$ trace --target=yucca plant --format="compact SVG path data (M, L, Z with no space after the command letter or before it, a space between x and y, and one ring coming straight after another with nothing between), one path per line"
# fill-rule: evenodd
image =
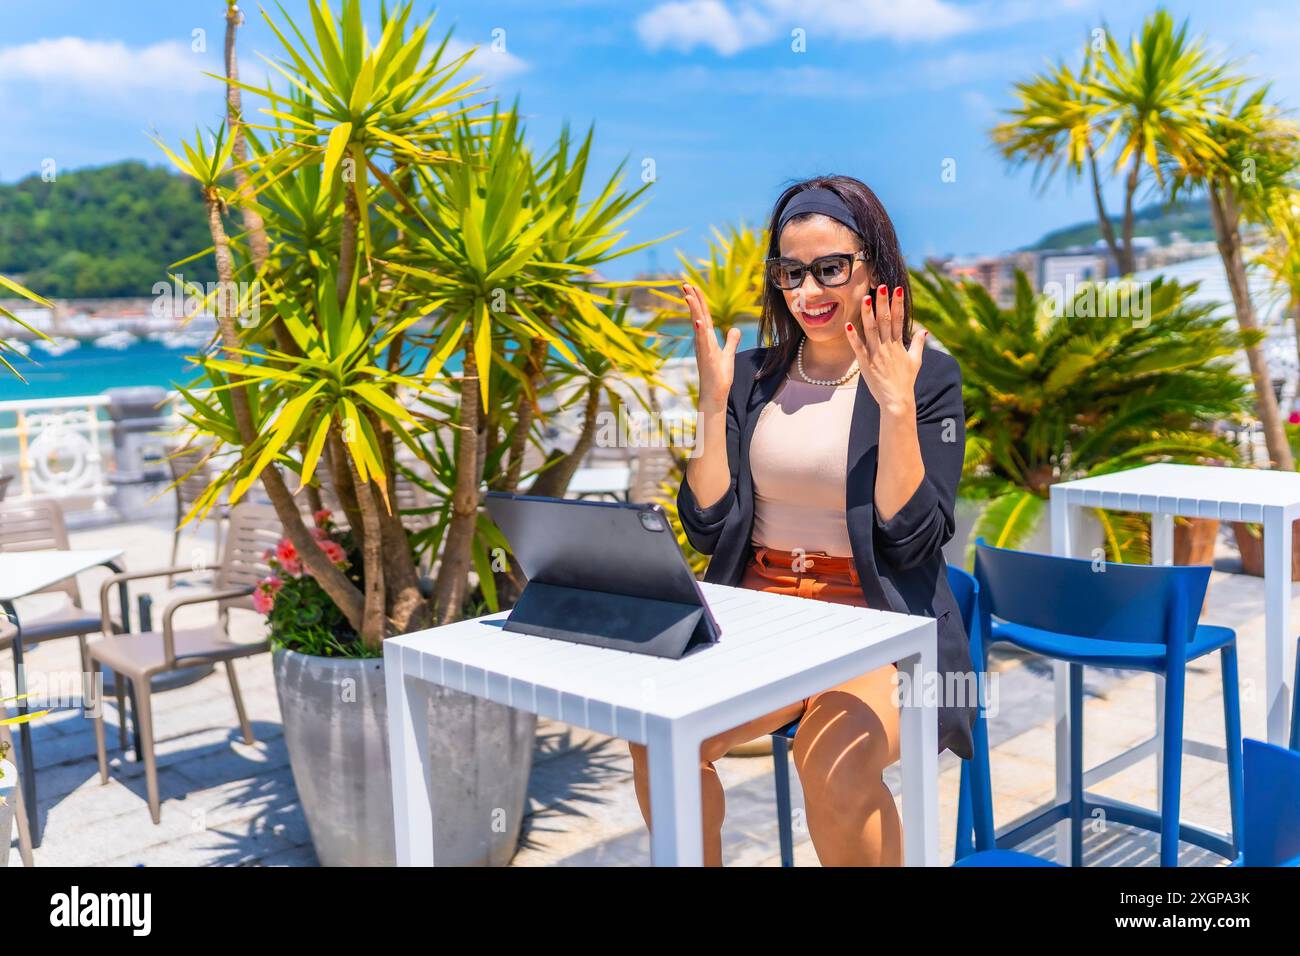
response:
M1043 513L1052 483L1160 462L1235 461L1235 447L1214 432L1215 423L1244 415L1250 407L1249 382L1232 371L1231 355L1259 333L1235 333L1211 306L1192 302L1195 286L1157 280L1145 289L1132 285L1084 285L1069 308L1059 308L1048 298L1034 294L1025 275L1017 273L1015 305L1001 309L978 283L955 283L934 269L913 274L917 319L962 365L967 439L962 495L985 502L973 535L1010 548L1023 542ZM1146 545L1136 524L1102 513L1109 557L1117 561L1139 554Z
M679 251L678 256L687 280L702 292L716 327L724 337L730 328L742 322L757 322L760 316L765 270L764 262L768 243L767 231L741 224L720 229L714 227L706 256L693 259ZM679 321L689 319L689 311L682 297L655 290L653 294L665 304L657 311L662 320Z
M52 303L21 285L14 280L0 274L0 290L52 309ZM25 381L22 375L9 360L9 356L22 354L7 341L0 337L0 364L10 373ZM21 319L9 310L0 305L0 318L8 319L34 335L49 340L47 336Z

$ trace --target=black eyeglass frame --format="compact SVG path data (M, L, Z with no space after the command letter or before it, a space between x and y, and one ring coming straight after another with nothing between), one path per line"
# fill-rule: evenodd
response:
M838 253L821 256L806 264L787 257L770 257L764 260L766 277L775 287L783 291L792 291L801 287L809 271L823 288L833 288L848 284L852 277L853 262L859 260L868 261L866 254L860 251L852 254ZM820 272L819 265L831 260L847 264L848 268L842 281L831 283L824 281ZM774 267L783 264L791 264L798 269L798 280L792 285L784 285L778 282L774 274Z

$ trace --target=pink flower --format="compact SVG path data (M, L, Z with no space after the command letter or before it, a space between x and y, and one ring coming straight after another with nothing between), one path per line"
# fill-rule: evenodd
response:
M313 518L318 528L328 528L332 520L332 511L327 508L322 508L314 513Z
M276 550L276 559L287 574L297 575L302 572L302 563L294 545L286 538L282 538L278 544Z
M264 615L268 615L273 608L276 595L283 586L283 581L279 577L270 576L260 580L254 591L252 599L255 610Z
M315 527L311 529L311 534L316 541L324 541L329 539L329 533L324 527Z
M1300 411L1292 411L1289 416L1288 420L1289 424L1300 424Z
M342 568L348 564L346 554L342 546L337 542L331 539L327 539L319 542L321 548L334 566Z

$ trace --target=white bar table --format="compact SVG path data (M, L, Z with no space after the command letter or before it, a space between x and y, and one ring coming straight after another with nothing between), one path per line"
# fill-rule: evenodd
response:
M647 746L655 823L651 844L654 865L702 865L700 770L700 744L712 736L856 676L896 662L906 693L901 714L904 851L908 865L936 865L938 852L937 740L936 635L934 619L705 583L703 592L723 632L720 642L672 660L504 631L505 612L389 639L383 642L398 865L434 865L434 853L427 711L432 686L446 687Z
M1154 464L1125 471L1054 484L1050 490L1052 550L1056 555L1079 556L1081 508L1095 508L1152 514L1152 563L1173 564L1174 516L1199 517L1264 524L1265 564L1265 681L1268 742L1287 746L1295 638L1290 627L1293 522L1300 517L1300 474L1267 470L1167 464ZM1068 710L1066 664L1055 666L1057 799L1068 799ZM1152 738L1086 773L1087 786L1120 771L1150 753L1157 756L1157 777L1160 781L1160 741L1163 719L1163 681L1157 678L1156 729ZM1222 760L1222 750L1188 742L1186 753ZM1068 839L1058 827L1057 852L1068 858Z
M100 565L106 566L116 573L122 569L115 563L125 553L123 548L33 551L0 553L0 607L17 631L12 643L19 715L25 715L30 711L26 699L26 678L23 660L23 640L21 623L13 602ZM34 764L29 723L19 724L23 764L20 770L26 807L34 846L40 845ZM125 618L127 607L124 600L122 610L124 627L130 629Z

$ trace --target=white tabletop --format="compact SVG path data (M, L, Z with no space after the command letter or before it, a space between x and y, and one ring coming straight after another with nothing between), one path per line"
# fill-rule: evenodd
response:
M1134 511L1174 513L1190 516L1214 517L1230 520L1260 521L1264 506L1291 507L1300 505L1300 473L1270 470L1170 464L1154 464L1133 469L1058 483L1051 487L1052 496L1063 495L1072 503Z
M69 577L118 558L125 552L123 548L104 549L31 551L23 552L0 552L0 600L14 600L42 590Z
M401 647L403 670L429 681L636 742L644 741L644 718L652 715L674 720L773 688L786 686L793 675L809 683L808 692L793 694L791 700L834 686L836 679L818 687L817 670L873 644L916 635L918 626L934 627L933 619L704 583L704 594L721 629L721 640L674 660L504 631L506 612L386 640L385 646Z

